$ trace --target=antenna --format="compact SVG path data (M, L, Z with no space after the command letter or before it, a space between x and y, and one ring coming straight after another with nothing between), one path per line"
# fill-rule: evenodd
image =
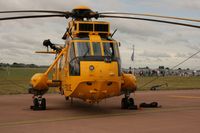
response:
M132 74L134 74L134 60L135 56L134 58L134 53L135 47L133 43L132 47L132 51L133 49L131 57L132 65Z
M112 38L118 29L115 29L111 36Z

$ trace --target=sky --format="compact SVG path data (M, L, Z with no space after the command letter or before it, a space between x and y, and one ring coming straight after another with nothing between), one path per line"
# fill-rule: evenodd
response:
M187 58L199 50L200 50L200 29L198 29L187 27L164 24L134 20L110 19L98 19L101 21L107 21L111 23L111 31L118 30L114 36L114 39L121 42L120 53L123 67L127 68L131 66L138 67L143 67L148 66L151 68L156 68L162 65L171 68ZM51 39L52 42L60 44L64 44L64 42L61 38L65 31L68 20L64 18L43 18L41 19L32 19L8 21L0 21L0 62L9 63L17 62L30 64L45 65L51 64L55 56L51 55L46 55L36 54L33 52L40 50L47 50L42 45L43 40L47 39ZM172 16L200 19L200 0L122 0L110 0L106 1L100 0L29 0L0 0L0 10L15 10L38 9L56 10L65 11L71 11L75 6L84 5L89 7L94 11L102 12L109 11L140 13L147 13ZM200 69L200 55L197 55L185 63L179 66L180 68ZM133 63L131 60L132 48L134 44L135 50L135 59ZM5 17L5 14L0 14L0 17ZM200 23L194 23L192 24L200 25Z

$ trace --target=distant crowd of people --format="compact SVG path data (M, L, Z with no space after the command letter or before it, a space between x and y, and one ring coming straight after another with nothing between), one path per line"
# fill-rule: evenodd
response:
M190 76L200 76L200 70L198 71L187 69L174 69L176 70L168 69L151 69L147 68L141 69L142 68L134 69L134 70L130 68L128 70L124 70L125 73L133 73L138 76L187 76L185 77Z

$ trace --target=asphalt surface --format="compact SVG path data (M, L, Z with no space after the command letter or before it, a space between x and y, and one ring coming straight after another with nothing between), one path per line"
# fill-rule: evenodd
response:
M156 91L152 92L148 91L142 92L137 92L133 96L135 97L135 101L138 105L142 102L147 102L157 101L163 107L159 108L147 109L141 108L137 110L121 110L120 107L121 97L116 97L105 100L98 104L92 105L83 102L83 101L75 99L73 105L69 101L65 101L64 97L57 94L51 94L45 95L47 102L47 110L43 111L32 111L29 107L32 103L31 95L8 95L0 96L0 133L46 133L44 132L52 133L59 133L63 132L70 133L108 133L112 132L119 133L142 133L146 132L151 133L199 133L200 131L200 90L185 90L183 91Z

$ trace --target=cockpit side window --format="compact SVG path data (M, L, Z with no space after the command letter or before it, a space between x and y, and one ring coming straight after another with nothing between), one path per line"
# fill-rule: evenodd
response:
M104 54L105 56L118 57L117 54L118 56L117 49L117 48L113 42L103 42Z
M70 54L69 58L71 58L69 60L73 59L75 57L74 44L73 42L71 45L69 54Z
M95 56L101 56L102 55L101 46L99 42L92 42L93 49L94 55Z
M77 44L77 53L78 51L77 56L81 57L79 56L91 56L91 54L90 43L88 42L79 42L75 43Z
M113 44L113 45L115 53L115 57L119 58L120 57L118 44L116 43Z
M112 46L110 42L103 42L104 54L106 56L113 56L114 53L113 50Z

